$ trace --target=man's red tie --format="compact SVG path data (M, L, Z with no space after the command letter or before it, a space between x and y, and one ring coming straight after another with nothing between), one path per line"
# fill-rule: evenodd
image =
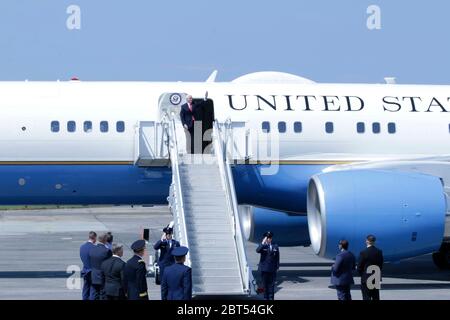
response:
M191 113L193 112L192 107L191 103L190 105L189 103L188 106L190 110ZM192 113L192 122L193 121L195 121L195 119L193 115Z

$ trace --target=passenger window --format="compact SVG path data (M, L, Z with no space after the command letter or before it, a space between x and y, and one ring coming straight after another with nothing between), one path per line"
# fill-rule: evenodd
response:
M297 133L301 133L302 131L302 123L300 122L294 122L294 132Z
M284 122L279 122L278 125L278 131L281 133L285 133L286 131L286 123Z
M74 121L68 121L67 124L67 131L70 132L75 132L76 130L76 122Z
M88 132L86 133L92 132L92 122L90 121L85 121L83 126L84 132Z
M395 134L396 132L396 124L394 123L388 123L388 133L391 134Z
M361 122L358 122L357 125L357 132L361 134L365 133L365 123Z
M51 124L51 131L54 132L59 132L60 128L60 126L59 121L52 121Z
M325 127L326 133L330 134L334 132L334 124L331 122L327 122L325 125Z
M373 129L373 133L378 134L379 134L381 130L380 127L380 123L376 122L374 124L373 122L372 129Z
M270 122L265 121L263 122L262 123L262 131L265 133L269 133L270 131Z
M117 132L120 132L121 133L125 131L125 125L124 121L118 121L116 124L116 128Z
M100 124L100 131L104 133L108 132L108 122L106 121L101 121Z

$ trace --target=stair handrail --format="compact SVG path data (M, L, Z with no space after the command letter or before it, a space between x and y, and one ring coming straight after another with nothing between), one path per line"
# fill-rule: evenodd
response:
M234 224L234 236L237 250L238 260L244 291L249 294L251 293L251 284L253 280L250 266L249 266L244 245L243 233L239 217L239 213L237 205L237 200L233 178L230 166L227 160L226 147L221 144L225 144L218 123L217 118L213 123L213 140L215 153L217 157L219 168L223 182L224 182L226 196L230 211Z
M175 195L175 203L176 209L171 211L174 216L174 220L178 222L174 225L179 228L179 239L182 245L184 245L189 248L189 243L187 234L186 223L183 198L181 190L181 183L179 165L179 152L176 131L175 119L169 117L165 117L162 119L171 119L163 121L166 125L167 132L168 138L168 147L171 161L172 171L172 186L171 190ZM186 258L185 264L189 266L191 265L190 255L189 252Z

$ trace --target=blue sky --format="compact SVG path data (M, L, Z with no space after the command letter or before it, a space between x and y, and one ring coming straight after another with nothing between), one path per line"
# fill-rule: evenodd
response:
M0 80L65 80L75 75L84 80L204 81L213 69L219 69L218 81L228 81L246 73L268 70L284 71L304 76L319 82L383 82L384 76L396 76L399 83L450 84L450 26L447 22L450 14L450 2L442 0L421 1L391 0L322 0L306 1L230 0L222 1L200 0L170 0L166 1L136 0L2 0L0 4ZM70 30L66 27L67 7L73 4L81 8L81 30ZM381 9L381 30L369 30L366 25L368 5L377 4Z

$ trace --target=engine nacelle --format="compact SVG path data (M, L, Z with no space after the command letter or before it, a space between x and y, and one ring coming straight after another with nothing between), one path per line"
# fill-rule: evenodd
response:
M307 215L296 215L274 210L242 205L239 208L244 235L247 240L258 244L262 239L265 232L269 230L274 233L274 241L280 246L309 246L310 244L308 229Z
M365 239L368 234L376 235L377 241L376 246L382 249L386 261L397 261L401 259L417 256L438 250L442 242L445 228L446 202L443 185L440 179L429 175L407 172L372 170L350 170L325 173L313 176L309 184L307 201L309 233L314 252L322 257L333 258L338 252L338 241L346 238L350 244L349 250L356 254L365 248Z

